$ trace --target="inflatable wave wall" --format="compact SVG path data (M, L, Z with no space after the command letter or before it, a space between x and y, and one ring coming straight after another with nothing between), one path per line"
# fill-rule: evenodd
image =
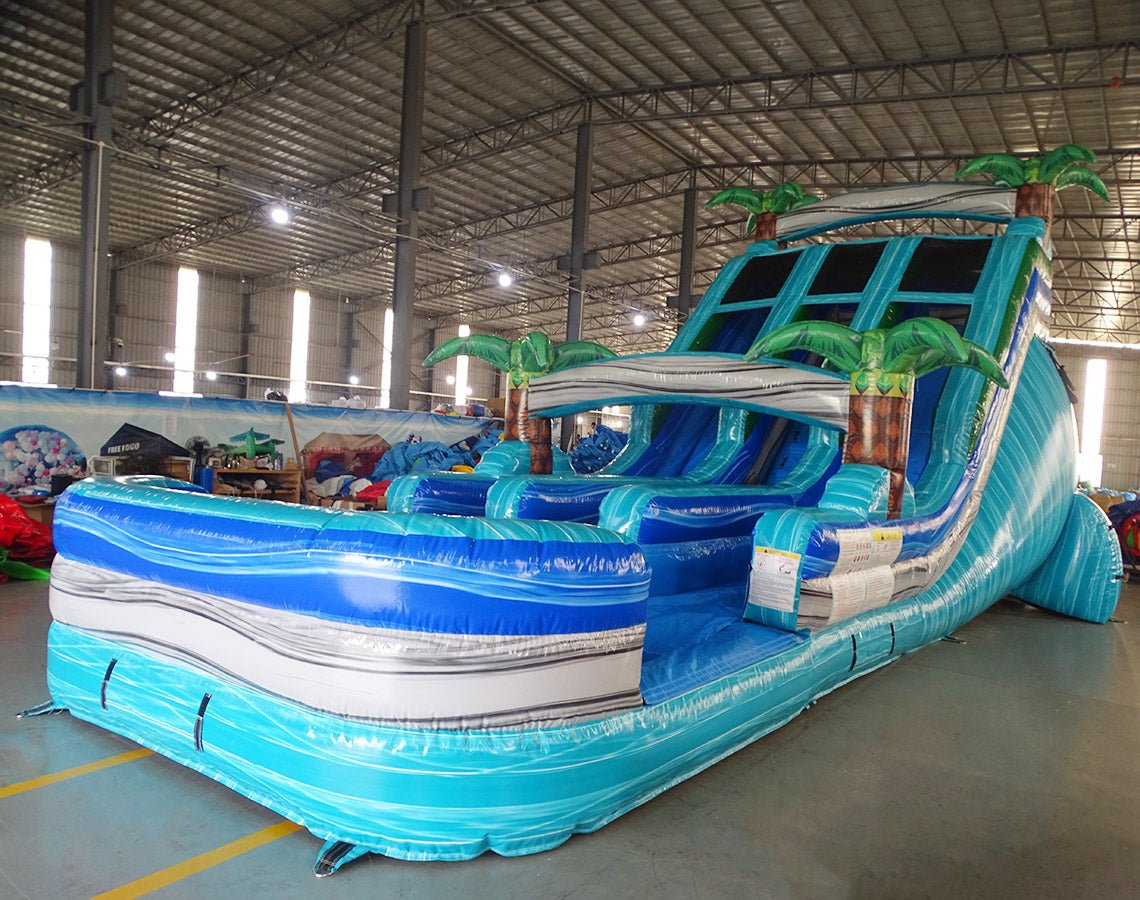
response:
M365 851L418 860L460 860L491 850L508 856L542 851L597 828L790 720L822 694L950 633L1006 594L1088 621L1105 622L1119 594L1120 552L1103 515L1075 489L1075 427L1065 388L1040 334L1050 299L1048 249L1040 219L1018 219L994 237L910 237L792 246L758 243L727 264L667 353L605 361L533 381L531 407L551 416L612 402L636 405L628 447L601 475L417 477L393 484L395 514L356 513L190 493L173 483L90 480L70 488L57 505L48 666L51 706L128 737L269 807L326 840L317 871L325 874ZM916 388L902 518L886 520L887 470L839 462L848 393L845 381L822 359L742 361L754 340L789 322L816 319L867 329L917 316L938 316L995 356L1010 386L1002 389L961 368L924 375ZM983 205L953 213L1006 222L1008 210ZM849 223L842 209L824 224Z

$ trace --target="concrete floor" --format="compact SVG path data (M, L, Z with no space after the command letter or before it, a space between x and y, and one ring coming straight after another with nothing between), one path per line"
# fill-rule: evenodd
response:
M553 852L514 860L487 855L467 863L407 863L366 856L327 880L309 874L320 843L305 832L294 833L175 882L154 894L164 898L231 897L520 897L965 897L1139 897L1140 888L1140 586L1130 585L1115 615L1123 621L1095 627L1004 601L957 633L965 644L941 642L833 693L789 725L592 835L577 836ZM0 898L73 898L109 890L280 822L280 818L221 786L157 756L149 756L0 800ZM38 583L0 586L0 787L129 751L134 744L64 715L18 720L11 714L46 699L43 645L48 619L45 585Z

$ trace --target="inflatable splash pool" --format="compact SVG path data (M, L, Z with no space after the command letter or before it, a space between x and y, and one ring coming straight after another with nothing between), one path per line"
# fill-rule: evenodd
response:
M1041 334L1050 299L1048 243L1040 218L1010 219L1008 191L925 187L922 202L931 214L982 218L1005 225L996 236L922 236L804 244L797 239L857 221L916 213L892 190L878 212L870 193L814 205L783 223L782 244L758 241L726 265L667 353L600 361L533 381L530 410L553 416L615 402L636 406L627 449L598 476L482 475L397 481L395 514L354 513L189 493L169 484L92 479L71 488L57 504L48 665L51 705L153 748L301 824L326 842L317 871L329 872L365 851L424 861L539 852L599 827L785 723L825 693L949 633L1006 594L1095 623L1108 619L1119 593L1120 551L1102 514L1075 489L1075 432L1070 402ZM911 387L909 458L896 467L846 461L841 453L855 395L834 354L745 357L790 326L820 321L864 334L935 318L995 362L992 376L961 366L918 374Z

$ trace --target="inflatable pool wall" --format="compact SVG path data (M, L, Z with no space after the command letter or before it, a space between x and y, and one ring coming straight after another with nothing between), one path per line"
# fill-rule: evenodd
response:
M885 469L839 465L834 412L780 415L779 386L802 379L805 365L737 366L716 349L707 365L731 371L729 399L688 394L675 406L665 388L641 398L656 424L636 427L630 443L643 450L679 424L721 423L711 443L731 440L755 478L739 484L695 482L683 477L565 478L597 501L597 524L501 518L356 513L202 495L129 480L93 480L71 487L57 506L48 660L51 706L135 740L296 821L326 841L317 870L328 873L364 851L417 860L465 860L489 850L505 855L539 852L599 827L785 723L823 694L951 632L1007 593L1078 618L1104 622L1119 595L1120 554L1094 507L1075 493L1075 425L1067 394L1038 332L1050 298L1041 220L1025 219L990 240L976 292L953 298L970 309L962 329L999 358L1011 387L990 388L974 373L958 370L918 384L912 461L901 520L885 522ZM763 328L821 309L809 292L834 245L813 245L794 258L785 295L745 303L749 330L733 347L741 354ZM851 303L857 328L881 323L923 248L922 238L894 238ZM687 327L689 334L716 335L738 276L753 262L788 252L758 244L727 265ZM758 589L748 570L758 551L795 555L789 596ZM687 351L675 363L691 385L707 366L701 355ZM828 622L808 622L799 607L807 599L839 611ZM930 296L915 296L924 313L935 307ZM765 438L743 449L758 428Z

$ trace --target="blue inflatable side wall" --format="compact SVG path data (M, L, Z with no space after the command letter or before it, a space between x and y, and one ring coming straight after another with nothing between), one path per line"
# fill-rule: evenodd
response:
M1123 574L1120 547L1107 517L1097 505L1085 495L1076 492L1072 499L1062 532L1043 565L1026 581L1010 591L1015 597L1038 607L1090 622L1103 623L1110 617L1118 601Z

